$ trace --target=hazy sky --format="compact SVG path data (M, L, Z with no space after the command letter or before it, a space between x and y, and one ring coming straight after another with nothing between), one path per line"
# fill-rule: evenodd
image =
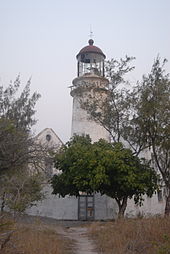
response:
M132 83L141 78L142 74L149 72L154 59L159 53L162 58L168 58L167 70L170 72L170 0L87 0L83 1L79 0L0 0L0 83L6 85L20 73L23 87L31 75L32 79L32 91L38 91L42 96L37 105L37 112L36 116L39 120L34 129L38 132L47 127L52 128L65 143L70 137L71 129L72 101L68 87L76 76L76 55L82 47L87 45L89 37L91 24L94 36L95 45L100 47L106 55L107 59L124 57L126 55L137 57L133 64L137 67L130 77Z

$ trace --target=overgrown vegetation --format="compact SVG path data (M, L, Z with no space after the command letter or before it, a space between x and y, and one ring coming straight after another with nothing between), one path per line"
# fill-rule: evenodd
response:
M170 254L170 217L164 217L166 218L130 219L118 220L114 222L102 223L93 223L90 227L90 233L91 237L95 240L98 247L98 252L102 254L148 254Z
M0 219L0 253L7 254L42 254L66 254L69 240L68 240L66 245L65 241L57 232L57 226L54 230L54 227L50 226L44 224L39 221L35 221L33 224L16 223L8 218L4 217L6 218Z
M6 206L11 211L15 213L22 212L28 207L33 205L35 201L43 199L42 186L42 178L40 171L42 172L43 166L43 162L49 152L40 144L36 143L34 137L31 132L31 128L36 122L34 116L36 103L40 96L39 94L35 92L31 96L30 85L30 79L26 84L25 88L21 91L21 83L19 75L15 81L10 83L7 87L0 85L0 187L1 213Z
M151 149L152 154L152 158L156 168L160 173L167 191L165 211L165 215L170 215L170 78L169 74L166 74L164 67L166 60L164 60L162 64L158 57L154 63L152 67L151 72L147 75L143 76L143 79L140 84L136 87L131 95L134 115L133 116L132 122L141 134L141 141L147 146Z
M37 173L30 175L26 175L29 174L29 173L18 170L18 171L11 175L5 175L0 178L0 183L1 187L0 194L2 195L3 201L1 205L1 210L3 210L4 206L8 207L8 208L13 214L13 215L24 212L26 208L31 207L37 201L38 201L42 200L45 196L42 190L43 183L44 179L41 174L37 174Z

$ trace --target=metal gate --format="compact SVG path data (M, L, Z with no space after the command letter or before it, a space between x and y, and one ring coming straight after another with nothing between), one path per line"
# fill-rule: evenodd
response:
M79 195L78 202L78 220L94 220L94 195L81 195L80 197Z

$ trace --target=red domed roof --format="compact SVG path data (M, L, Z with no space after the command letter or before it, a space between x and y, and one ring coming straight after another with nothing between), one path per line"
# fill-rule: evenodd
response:
M101 55L105 58L106 57L100 48L97 47L93 45L94 41L91 39L88 41L89 45L84 47L83 47L77 55L78 58L79 54L86 53L96 53Z

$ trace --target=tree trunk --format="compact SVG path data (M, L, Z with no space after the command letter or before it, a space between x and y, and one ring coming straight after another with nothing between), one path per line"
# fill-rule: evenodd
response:
M4 210L5 204L5 193L4 191L2 198L1 208L1 212L5 211Z
M166 198L165 213L165 215L168 216L170 215L170 189L168 189L168 196Z
M129 198L125 197L124 197L122 201L122 203L120 200L116 200L119 208L118 214L118 218L124 218L124 214L127 206L127 199Z

